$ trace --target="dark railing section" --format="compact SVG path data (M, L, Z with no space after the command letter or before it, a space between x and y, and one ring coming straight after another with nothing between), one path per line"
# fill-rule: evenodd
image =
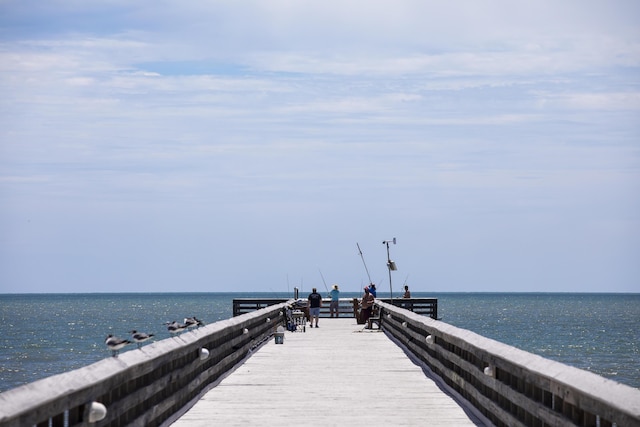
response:
M381 298L377 300L389 303L392 301L393 305L406 309L415 313L428 316L434 319L438 319L438 302L437 298L430 298L390 299ZM286 299L270 298L241 298L233 300L233 315L236 316L240 315L286 301ZM339 302L338 313L338 317L358 317L359 305L360 298L340 298ZM330 317L330 299L324 298L320 313L320 317ZM306 303L306 299L301 299L300 302ZM301 307L302 310L306 312L306 307Z
M393 304L394 306L408 310L417 314L428 316L434 319L438 320L438 302L437 298L423 298L393 299L379 298L377 301Z
M583 426L603 427L620 426L640 427L640 390L606 379L595 374L538 356L460 328L400 309L394 305L378 301L384 331L400 344L424 366L496 426L531 426L535 427L558 426Z
M88 409L93 402L98 402L106 406L106 418L91 425L100 427L129 425L136 426L154 426L165 425L175 420L226 373L240 363L256 348L272 336L278 326L284 324L284 304L277 304L264 309L215 323L120 354L79 369L44 379L0 393L0 427L42 426L61 427L87 426Z
M238 299L233 299L233 316L235 317L264 308L274 305L283 303L289 300L285 298L240 298Z

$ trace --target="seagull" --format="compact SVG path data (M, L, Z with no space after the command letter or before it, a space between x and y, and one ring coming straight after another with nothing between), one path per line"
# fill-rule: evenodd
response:
M185 325L190 328L202 326L205 324L194 316L193 317L185 318L184 321Z
M166 322L167 328L168 330L171 334L175 334L183 331L187 329L187 325L178 323L179 322L174 321L172 322Z
M154 334L148 334L136 331L137 330L134 330L130 331L133 341L138 344L137 345L139 349L140 347L142 342L149 340L150 338L154 337Z
M116 358L118 351L128 344L132 343L131 341L113 336L114 335L110 334L105 338L105 343L112 352L112 356Z

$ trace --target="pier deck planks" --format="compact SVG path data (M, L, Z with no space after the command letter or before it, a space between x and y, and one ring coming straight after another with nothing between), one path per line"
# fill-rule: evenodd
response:
M351 318L330 319L320 318L320 329L307 326L306 333L286 331L284 345L275 344L273 338L216 387L211 390L177 421L171 426L182 427L222 425L226 427L251 425L270 426L296 425L349 426L465 426L482 425L481 421L468 414L444 391L408 358L406 354L383 333L376 330L365 330Z

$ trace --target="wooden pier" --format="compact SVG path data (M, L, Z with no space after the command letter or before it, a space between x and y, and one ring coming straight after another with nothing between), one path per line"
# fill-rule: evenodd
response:
M264 345L241 366L210 391L176 422L171 426L178 427L191 427L221 425L228 427L249 425L276 426L296 424L312 426L399 426L403 425L456 426L486 425L476 414L462 406L433 379L429 377L393 342L378 329L366 330L352 318L323 319L319 323L320 328L311 328L307 325L306 332L285 332L284 344L280 345L273 340Z
M88 427L215 425L279 425L285 424L316 425L492 425L500 427L540 427L563 426L588 427L640 427L640 390L533 354L437 320L437 301L397 300L376 300L376 329L369 330L348 315L353 300L344 300L344 318L320 318L320 328L306 328L306 332L285 332L284 344L274 344L280 327L286 326L289 313L298 300L253 302L246 313L131 350L87 366L0 393L0 427Z

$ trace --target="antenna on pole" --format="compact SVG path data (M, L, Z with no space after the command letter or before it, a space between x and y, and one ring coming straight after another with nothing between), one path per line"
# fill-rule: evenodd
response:
M381 243L386 244L388 263L387 261L387 266L389 271L390 293L391 300L393 300L392 284L392 280L391 271L396 271L397 269L395 262L390 259L389 244L392 242L395 246L396 242L396 238L395 237L391 240L386 240Z
M363 254L359 246L359 243L357 243L358 250L363 262L364 266L365 269L368 276L369 282L370 284L374 282L371 281L371 278L368 270L364 259Z

